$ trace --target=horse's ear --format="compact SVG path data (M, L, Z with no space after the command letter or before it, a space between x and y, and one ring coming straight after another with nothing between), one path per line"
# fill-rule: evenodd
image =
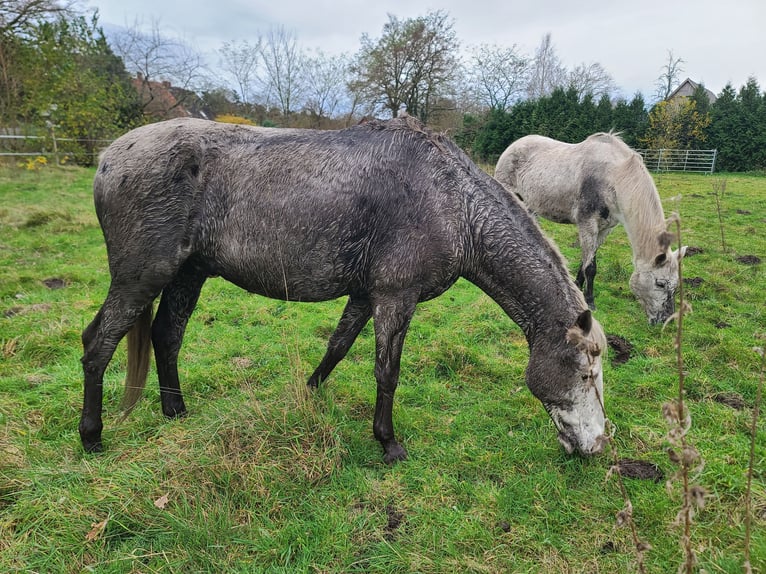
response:
M667 259L667 257L666 253L662 253L658 255L657 255L654 261L654 265L657 267L661 267L662 266L666 263Z
M688 246L682 246L678 251L678 258L679 260L683 258L685 256Z
M590 310L591 309L587 309L578 316L575 325L581 329L583 333L587 335L590 331L592 327L592 314Z

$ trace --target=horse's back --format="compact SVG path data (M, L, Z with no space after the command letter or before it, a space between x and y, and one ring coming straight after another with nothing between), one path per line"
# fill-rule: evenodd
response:
M408 151L402 138L396 147L390 135L363 128L329 132L240 127L199 120L174 120L140 128L121 137L103 154L94 185L97 210L110 253L110 266L128 276L139 272L134 265L122 263L129 259L171 270L193 255L212 275L219 275L250 291L274 297L311 301L335 298L355 290L385 289L387 284L419 284L424 298L436 295L456 278L460 246L455 240L460 219L458 195L434 193L428 177L417 178L429 156L418 156L417 145Z

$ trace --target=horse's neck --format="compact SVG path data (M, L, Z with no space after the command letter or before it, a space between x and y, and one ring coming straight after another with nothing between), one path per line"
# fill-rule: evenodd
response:
M474 252L470 272L465 275L501 306L511 319L521 327L531 346L536 336L545 325L558 324L564 329L573 323L578 313L586 307L582 294L570 279L562 258L554 246L545 237L536 222L529 216L521 205L508 198L512 204L509 212L506 205L480 202L473 221Z
M614 187L619 190L617 197L622 222L631 245L634 261L646 261L654 258L659 252L658 236L664 230L664 216L661 203L653 183L647 173L645 177L634 177Z

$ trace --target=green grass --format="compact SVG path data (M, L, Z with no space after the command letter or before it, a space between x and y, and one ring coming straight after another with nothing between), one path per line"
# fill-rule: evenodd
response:
M567 457L557 444L553 424L522 382L528 351L521 331L479 290L462 280L442 297L419 307L406 342L393 419L411 458L391 468L382 463L382 452L371 432L374 395L372 335L369 325L324 387L309 395L303 383L321 357L345 301L292 305L252 296L219 279L208 280L187 332L179 367L190 416L170 421L161 415L155 374L151 373L145 399L125 422L116 424L125 366L124 348L120 347L105 376L105 453L85 456L77 433L82 387L80 334L100 306L108 286L107 258L89 194L93 170L48 168L38 172L0 170L0 572L30 572L630 572L636 567L628 531L615 528L614 515L624 506L615 482L605 480L610 459ZM683 346L692 428L689 437L707 463L697 481L710 492L708 503L695 519L691 541L706 572L742 572L745 492L750 419L758 378L757 333L764 333L764 266L739 263L738 255L766 256L766 177L661 175L656 179L667 212L681 212L684 243L704 250L684 261L684 276L703 280L685 290L695 312L686 318ZM650 327L628 287L631 248L619 227L601 248L596 286L597 316L609 334L622 336L634 346L632 358L621 366L605 365L606 407L616 427L620 456L653 461L670 475L661 405L678 394L672 330ZM667 495L665 484L626 478L640 536L654 547L646 556L648 572L674 572L682 559L679 530L671 525L681 503L677 490ZM756 450L752 560L757 572L766 572L766 448L761 421ZM542 223L576 268L575 228ZM727 180L722 213L727 251L723 252L712 182L721 177ZM719 393L736 393L747 405L739 411L714 400ZM51 290L44 280L62 279L65 287Z

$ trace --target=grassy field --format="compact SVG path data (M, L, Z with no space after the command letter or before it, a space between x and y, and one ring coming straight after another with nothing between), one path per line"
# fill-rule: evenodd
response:
M614 524L623 501L615 481L606 479L610 457L568 458L559 446L552 422L523 384L528 347L519 328L483 293L465 281L417 310L405 348L393 420L411 459L389 468L370 430L374 402L373 341L369 325L326 385L309 395L303 383L320 359L345 301L293 305L249 295L219 279L208 280L187 332L179 367L190 416L168 421L160 412L156 376L151 372L145 399L125 422L116 424L125 365L124 347L119 348L105 378L105 453L85 456L77 433L82 387L80 334L100 306L108 286L107 257L90 198L93 170L44 168L36 171L0 169L0 572L350 572L497 573L506 572L607 573L636 571L630 533ZM739 175L661 175L656 178L666 212L680 211L684 243L697 249L684 262L685 290L694 312L685 318L683 350L692 427L688 437L705 458L704 470L694 479L710 493L705 507L694 519L691 542L706 573L742 572L747 459L760 360L753 349L764 330L764 266L752 257L766 258L766 177ZM597 317L610 335L621 337L632 346L627 363L605 362L605 400L621 456L655 462L668 478L672 474L661 404L678 393L672 330L650 327L627 285L632 268L627 237L619 227L601 248L596 288ZM648 572L674 572L682 560L679 529L672 525L682 501L677 486L667 493L665 480L625 479L640 537L653 545L645 560ZM760 421L755 461L752 561L756 572L766 573L766 443ZM574 227L543 224L575 268ZM726 188L718 214L713 188L725 178Z

